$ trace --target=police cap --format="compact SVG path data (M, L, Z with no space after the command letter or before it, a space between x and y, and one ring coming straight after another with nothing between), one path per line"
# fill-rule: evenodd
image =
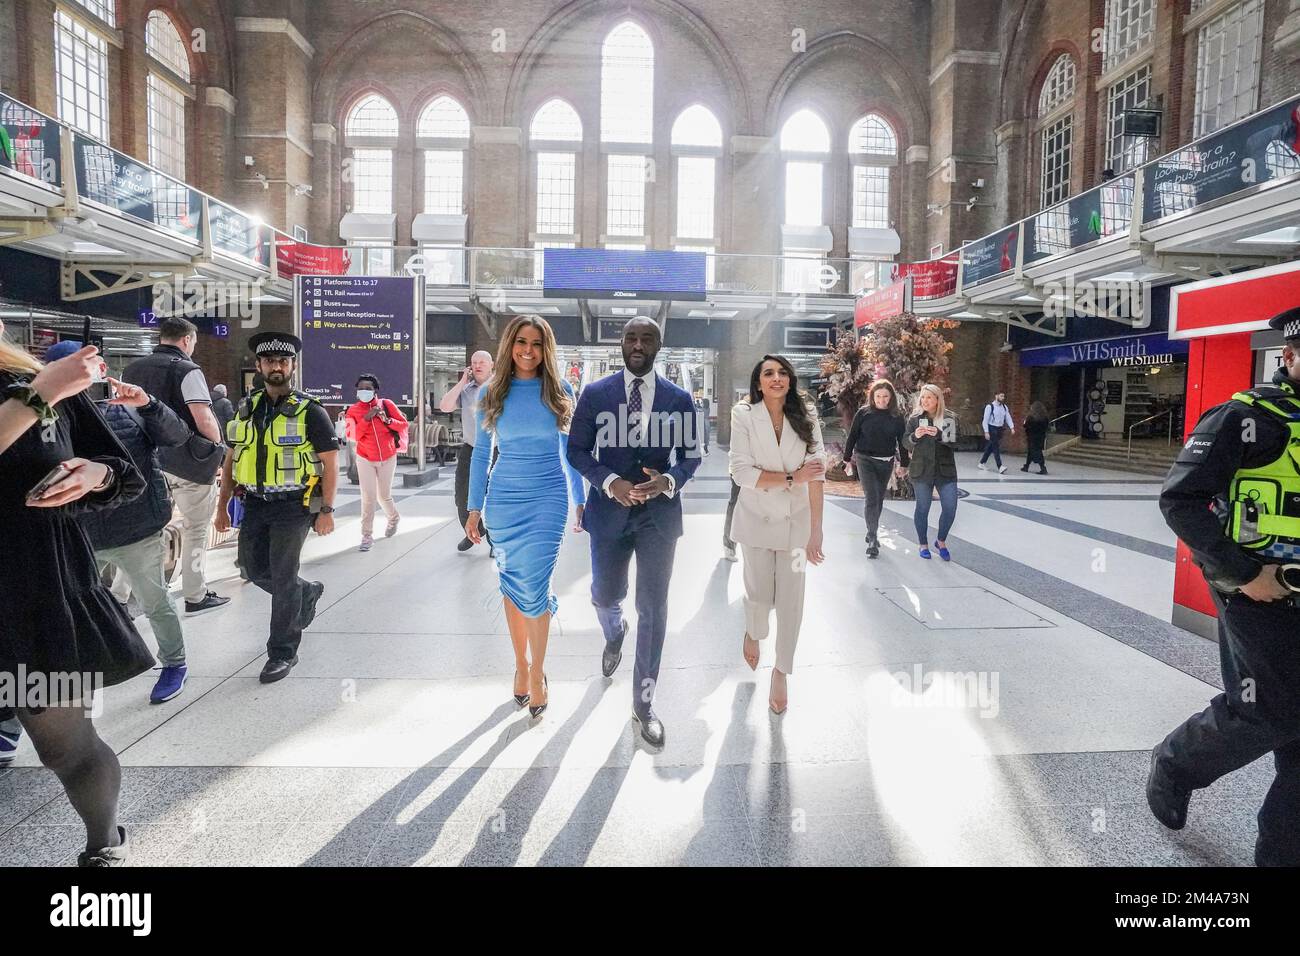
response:
M272 356L284 356L297 357L301 350L302 344L299 338L291 334L283 332L261 332L251 337L249 341L249 348L255 357Z
M1285 311L1274 317L1269 322L1269 327L1283 332L1283 338L1290 342L1300 340L1300 306Z

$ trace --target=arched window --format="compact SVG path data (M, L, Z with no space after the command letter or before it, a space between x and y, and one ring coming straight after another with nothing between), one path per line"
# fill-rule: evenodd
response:
M535 212L532 242L534 249L559 248L574 248L577 242L576 206L578 155L583 136L582 122L575 109L567 102L557 97L544 102L534 114L529 129L530 147L534 155L533 163L535 172ZM535 258L535 279L542 279L543 254L539 251Z
M385 98L371 93L358 102L350 111L345 122L346 143L351 149L350 170L345 170L344 182L352 182L351 212L389 214L393 213L393 150L398 132L398 120L396 112Z
M179 181L185 179L186 133L186 105L190 75L190 67L187 49L174 23L163 11L155 10L149 13L146 24L146 52L149 58L149 71L147 77L147 121L149 163Z
M820 238L829 231L824 228L824 168L831 149L831 135L825 122L813 111L805 108L793 113L781 127L779 142L784 158L784 221L782 247L784 256L782 289L788 292L814 289L824 256L831 246Z
M629 20L617 25L606 37L601 50L601 143L621 144L625 150L606 156L605 232L607 248L644 249L647 242L646 197L648 154L653 138L654 49L650 38L641 27Z
M858 228L891 228L891 186L892 168L898 163L898 141L896 133L887 120L877 114L868 114L857 121L851 129L849 140L849 152L852 171L852 207L851 226Z
M1043 83L1038 102L1038 123L1040 146L1040 209L1060 202L1069 197L1072 173L1073 107L1077 84L1076 64L1070 54L1061 54L1052 64Z
M55 76L59 119L90 136L106 142L109 137L109 115L107 91L108 43L103 27L116 28L114 0L74 0L74 4L56 8L54 19L55 41Z
M458 215L464 211L464 157L470 134L470 122L468 114L462 105L450 96L442 95L432 100L421 112L417 125L417 132L424 155L424 195L423 212L427 214Z
M675 159L676 211L674 248L679 251L708 253L705 283L712 286L714 277L714 259L717 243L715 220L717 162L722 152L722 128L714 114L705 106L697 104L684 109L674 122L671 133L671 146Z
M351 136L397 137L398 133L398 120L396 112L386 99L376 94L370 94L358 102L349 113L345 126L346 133Z

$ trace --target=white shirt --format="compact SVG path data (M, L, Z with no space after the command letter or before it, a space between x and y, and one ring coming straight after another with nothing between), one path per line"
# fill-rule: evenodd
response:
M633 382L638 380L642 383L640 387L642 410L643 416L652 411L656 385L657 374L653 368L639 379L625 367L623 371L623 379L625 391L625 401L630 404L633 388ZM610 474L602 485L602 489L608 497L613 497L610 491L613 481L620 476ZM675 493L675 482L672 476L665 473L670 488L664 493L671 498Z
M990 426L1006 427L1014 434L1014 424L1009 410L1004 403L993 401L986 406L983 421L983 428L986 433Z

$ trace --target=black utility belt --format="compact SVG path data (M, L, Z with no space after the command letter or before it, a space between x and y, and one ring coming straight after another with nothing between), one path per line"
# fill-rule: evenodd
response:
M287 491L259 493L250 489L245 489L245 499L255 499L266 502L297 501L302 504L306 488L295 491Z

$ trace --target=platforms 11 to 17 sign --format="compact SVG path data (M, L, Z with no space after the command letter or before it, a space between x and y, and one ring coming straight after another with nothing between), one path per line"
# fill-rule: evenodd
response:
M423 314L419 279L410 277L298 276L296 280L295 310L304 349L300 365L303 391L326 404L351 404L356 379L364 373L379 377L382 395L399 405L413 407L416 403L418 323Z

